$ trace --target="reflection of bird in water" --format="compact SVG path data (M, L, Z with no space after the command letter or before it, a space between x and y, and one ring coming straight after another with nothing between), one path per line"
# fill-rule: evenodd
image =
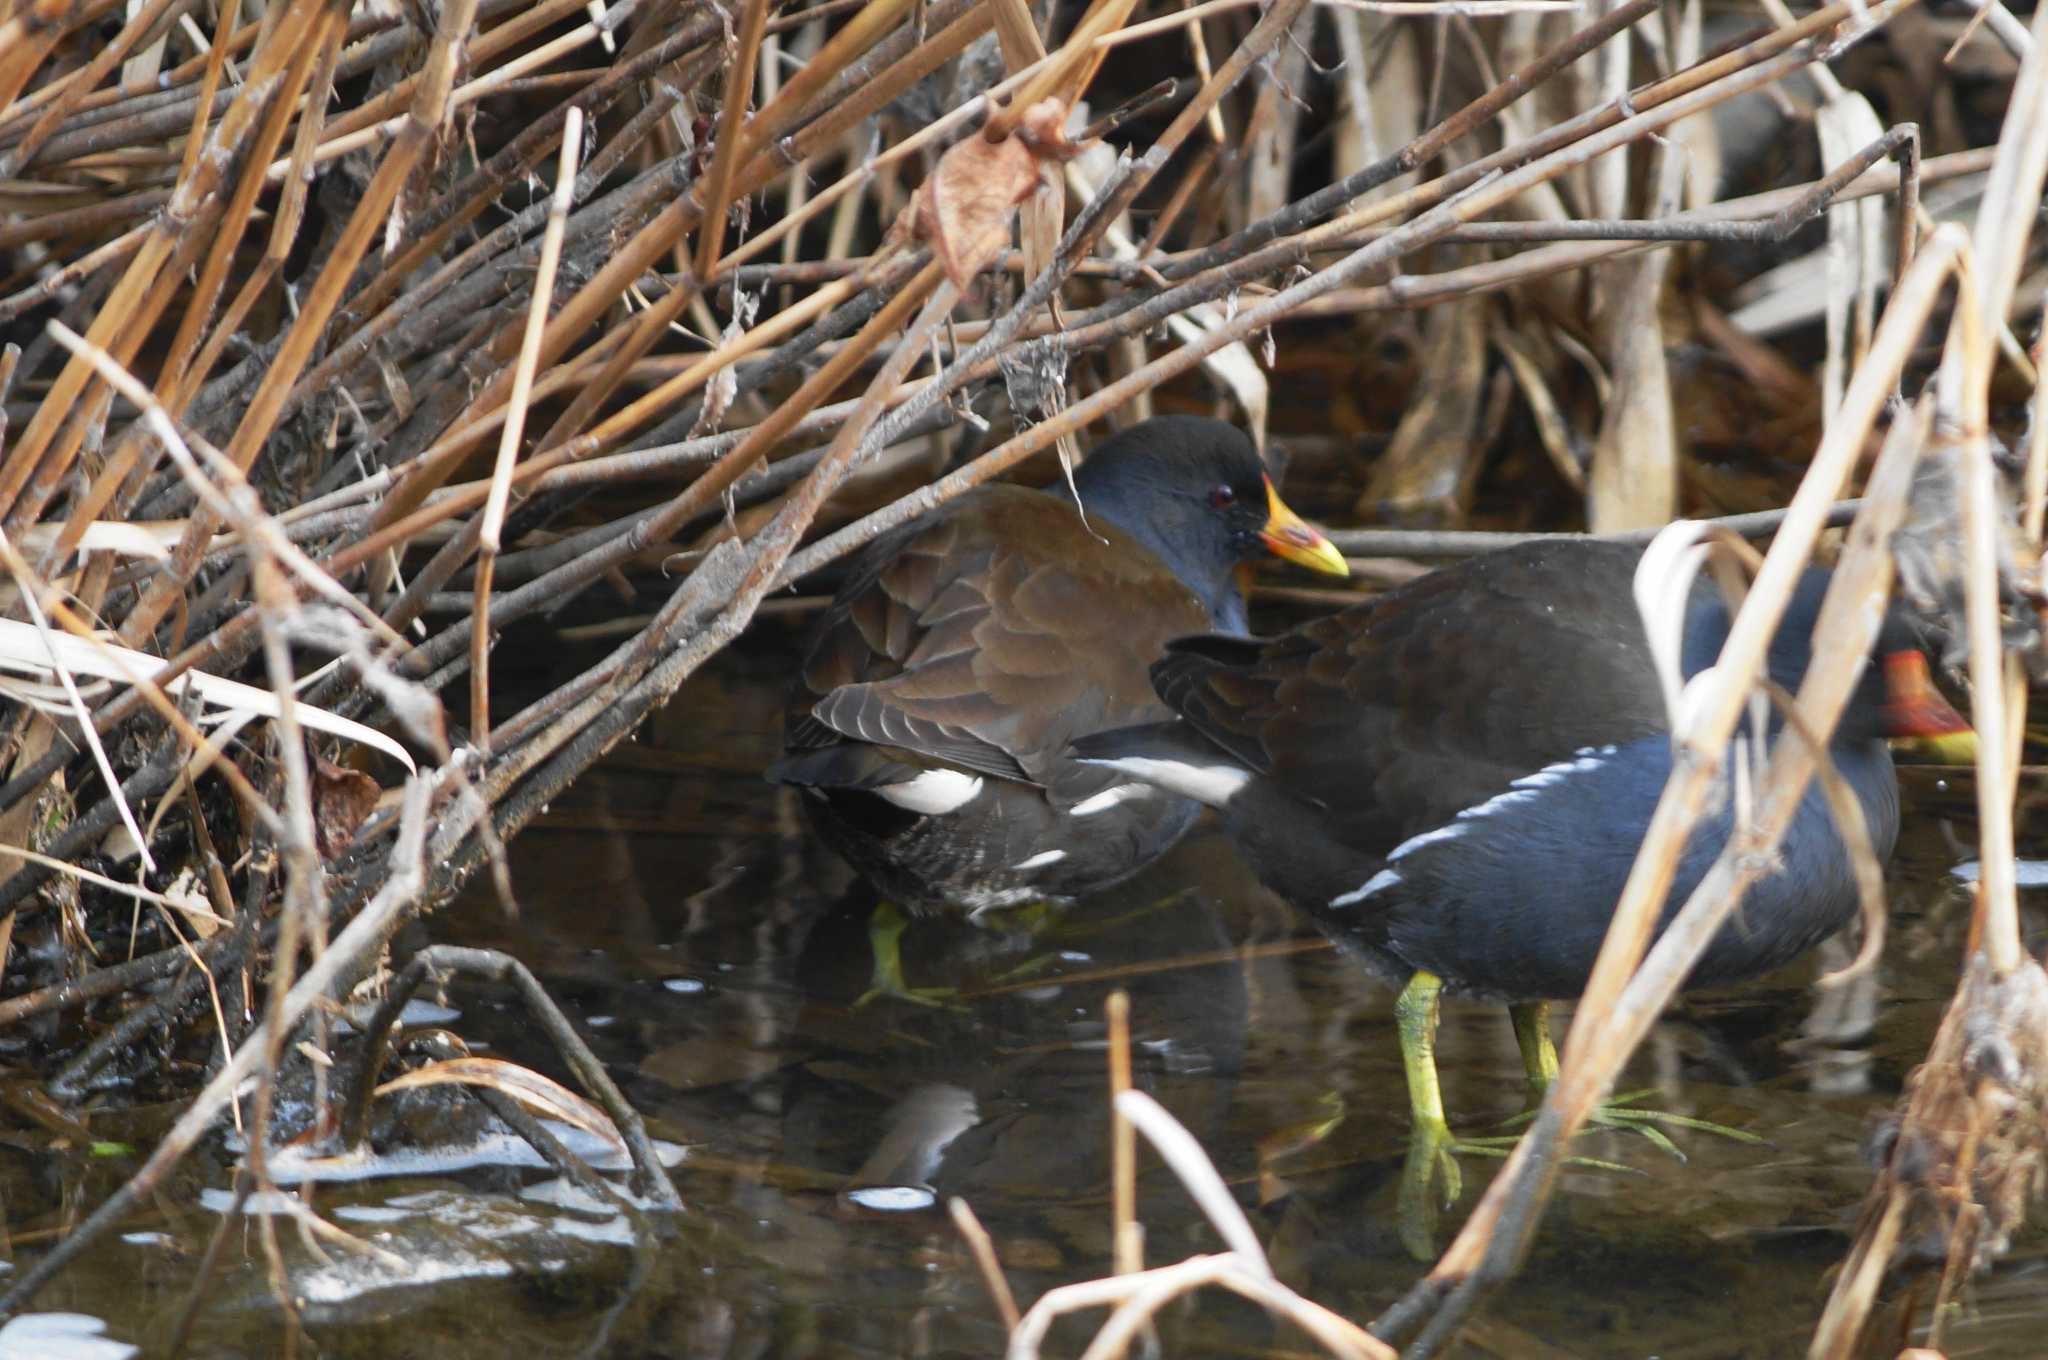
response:
M785 754L768 776L802 789L822 836L897 906L916 912L950 908L976 913L1077 897L1120 881L1165 852L1195 819L1198 803L1069 759L1066 744L1084 732L1169 716L1152 692L1146 669L1172 638L1189 632L1244 629L1243 566L1268 553L1342 575L1343 558L1278 499L1247 436L1222 421L1172 416L1135 425L1101 445L1075 474L1072 494L993 485L968 493L870 547L819 621L790 700ZM885 912L876 917L877 990L909 996L894 962L902 918Z
M998 955L985 932L963 921L937 921L913 940L917 965L963 981L957 1005L872 1012L851 1023L845 1001L859 985L845 946L857 920L853 909L819 926L798 963L797 985L811 1000L796 1036L811 1056L781 1077L782 1161L847 1175L839 1203L848 1212L885 1213L897 1205L942 1215L944 1197L964 1195L996 1230L1046 1240L1107 1227L1107 1214L1057 1212L1107 1192L1110 1113L1103 1006L1112 986L1131 994L1135 1080L1199 1135L1216 1135L1231 1104L1247 1036L1246 966L1233 953L1241 925L1222 913L1239 911L1252 886L1220 836L1188 843L1147 873L1099 895ZM1109 1259L1106 1245L1089 1240L1070 1244L1076 1264L1090 1269ZM1057 1228L1039 1219L1056 1212Z
M1796 1049L1804 1060L1812 1091L1825 1095L1858 1095L1870 1092L1876 1057L1867 1042L1875 1029L1882 989L1877 969L1866 969L1818 992L1811 1010L1801 1025ZM1819 949L1820 965L1826 974L1837 974L1854 962L1854 952L1845 940L1835 937L1823 941Z
M1081 739L1075 751L1107 770L1211 802L1258 875L1404 989L1397 1006L1414 1130L1402 1203L1410 1248L1426 1252L1432 1184L1457 1197L1457 1152L1501 1152L1497 1144L1453 1138L1446 1121L1432 1052L1442 991L1508 1002L1530 1084L1542 1091L1556 1074L1547 1003L1582 990L1673 762L1668 715L1687 679L1714 663L1731 623L1720 594L1704 581L1638 615L1632 591L1639 561L1668 560L1616 544L1570 539L1525 545L1469 560L1267 641L1215 636L1178 642L1152 675L1177 720ZM1689 977L1690 986L1741 981L1790 961L1848 923L1859 901L1851 860L1820 788L1810 790L1779 850L1777 870L1759 878ZM1901 631L1885 634L1886 664L1869 666L1827 750L1881 859L1897 832L1897 788L1884 736L1962 726L1960 718L1924 688L1925 662ZM1806 575L1769 650L1770 678L1795 692L1810 660L1810 635L1829 576ZM1679 861L1665 916L1674 915L1728 842L1734 815L1725 803L1697 827ZM1623 1107L1601 1115L1668 1145L1656 1123L1700 1123ZM1657 656L1653 630L1669 642L1668 658Z

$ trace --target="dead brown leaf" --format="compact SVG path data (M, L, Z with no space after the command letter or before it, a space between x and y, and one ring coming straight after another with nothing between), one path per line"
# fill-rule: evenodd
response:
M375 808L383 791L376 781L359 771L323 759L316 759L314 774L314 806L317 846L322 859L333 859L352 845L357 830Z
M431 1063L376 1086L378 1096L405 1089L450 1083L490 1087L513 1099L539 1117L569 1124L610 1142L623 1152L624 1141L605 1112L588 1100L547 1077L522 1066L496 1058L464 1057Z
M1010 242L1010 222L1019 205L1038 191L1045 163L1069 159L1079 149L1065 133L1066 103L1048 98L1031 106L1014 134L993 143L983 136L970 136L947 151L911 203L915 236L933 246L954 285L963 288Z

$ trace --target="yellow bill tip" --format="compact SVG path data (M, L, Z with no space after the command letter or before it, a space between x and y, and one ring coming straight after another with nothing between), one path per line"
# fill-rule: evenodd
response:
M1348 565L1340 552L1323 534L1298 515L1282 501L1269 479L1265 480L1268 497L1268 518L1260 533L1261 542L1273 555L1320 573L1341 577L1349 576Z

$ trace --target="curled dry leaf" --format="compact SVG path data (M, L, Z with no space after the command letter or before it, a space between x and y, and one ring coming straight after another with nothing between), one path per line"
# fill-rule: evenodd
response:
M607 1141L623 1153L626 1145L608 1116L595 1104L549 1078L519 1065L495 1058L465 1057L430 1063L376 1086L375 1094L379 1096L406 1089L449 1083L490 1087L506 1095L537 1116L575 1127Z
M322 759L316 759L314 774L314 816L318 851L323 859L332 859L350 847L357 830L375 808L382 793L381 785L362 772Z
M216 910L194 870L189 867L183 870L163 894L165 901L201 939L210 938L227 923Z
M1013 134L993 143L983 136L970 136L948 150L907 209L915 236L933 246L954 285L964 288L1009 242L1011 219L1020 205L1037 191L1046 162L1068 160L1080 149L1066 134L1067 105L1060 99L1045 99L1029 108Z

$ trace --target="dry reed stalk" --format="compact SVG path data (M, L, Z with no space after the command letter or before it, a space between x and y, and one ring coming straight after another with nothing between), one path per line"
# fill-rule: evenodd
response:
M965 1200L956 1197L948 1200L948 1210L957 1230L968 1244L980 1274L1007 1332L1014 1332L1021 1319L1013 1293L1003 1272L990 1236Z
M149 850L149 844L126 799L119 796L119 782L69 668L63 664L54 645L49 642L50 625L40 599L48 588L36 580L33 571L4 533L0 530L0 564L4 564L34 625L44 638L52 668L56 673L95 763L110 790L114 791L122 824L137 845L139 860L149 872L155 873L158 867Z
M1413 1350L1426 1355L1443 1346L1481 1296L1512 1273L1527 1247L1563 1162L1558 1150L1576 1133L1734 906L1747 882L1788 824L1811 772L1812 758L1796 739L1775 743L1750 834L1734 838L1644 961L1651 928L1670 887L1679 852L1716 778L1772 632L1834 500L1886 401L1930 311L1970 247L1961 229L1943 228L1929 240L1895 293L1864 364L1854 374L1837 422L1829 426L1721 651L1714 684L1689 705L1687 722L1675 735L1679 759L1660 799L1564 1045L1560 1073L1534 1122L1438 1264L1374 1329L1383 1336L1417 1334ZM1903 520L1905 499L1921 449L1914 440L1888 440L1816 628L1815 655L1843 662L1811 669L1798 701L1816 730L1831 730L1877 621L1861 602L1888 587L1890 533ZM1856 611L1863 611L1861 642L1854 637Z
M390 874L373 900L359 910L327 950L306 969L261 1024L238 1046L233 1057L190 1102L143 1163L140 1169L44 1255L14 1278L0 1300L0 1314L14 1314L54 1276L146 1200L172 1168L192 1150L243 1083L263 1070L274 1042L283 1038L272 1026L290 1026L328 995L336 980L380 950L427 883L423 850L430 797L449 782L450 770L409 782ZM453 822L463 821L461 810L452 811Z
M1861 11L1873 27L1910 5L1914 0L1891 0L1865 8L1858 0L1841 0L1809 15L1796 24L1707 59L1686 70L1628 93L1627 100L1610 102L1545 130L1527 141L1473 161L1451 173L1360 208L1330 223L1332 235L1396 218L1442 201L1493 170L1509 169L1581 141L1736 74L1769 62L1800 44L1811 43Z
M412 109L333 250L244 411L227 446L227 457L246 472L282 411L288 391L320 337L362 252L366 252L389 207L434 139L446 114L446 100L455 81L455 63L475 17L476 0L457 0L443 9ZM151 633L171 607L214 525L203 511L194 517L163 581L136 603L125 626L125 637L134 642ZM110 350L124 366L129 356Z
M1659 306L1671 257L1668 252L1655 252L1596 276L1596 315L1605 327L1610 371L1616 387L1630 394L1627 400L1609 403L1591 454L1587 521L1594 532L1661 525L1673 519L1678 511L1681 455ZM1642 144L1651 219L1665 219L1680 210L1687 156L1680 145L1658 137ZM1592 165L1594 214L1605 219L1625 216L1628 163L1619 151ZM1696 65L1699 55L1699 4L1693 0L1684 6L1685 20L1672 62L1681 69ZM1627 94L1628 45L1618 39L1603 50L1602 75L1615 77L1609 95L1618 98ZM1616 211L1606 210L1610 196Z
M2048 55L2048 17L2038 13L1972 237L1980 252L1966 276L1935 384L1944 429L1938 450L1958 487L1967 645L1978 746L1979 875L1971 935L1974 952L1924 1063L1912 1074L1852 1249L1838 1277L1808 1353L1819 1360L1855 1355L1887 1271L1902 1255L1940 1258L1944 1266L1935 1305L1933 1344L1939 1345L1946 1303L1959 1282L2001 1255L2040 1190L2048 1143L2048 972L2025 952L2019 931L2012 818L2026 694L2016 657L2007 655L2000 615L1999 525L1990 455L1988 404L1997 344L2028 233L2027 225L2008 220L2015 203L2037 201L2048 170ZM2038 441L2030 453L2026 484L2035 494L2047 475ZM2043 507L2026 507L2027 532L2038 535ZM2039 538L2028 537L2029 574L2039 572ZM2037 370L2035 405L2043 403Z
M475 18L476 0L453 0L443 9L404 128L396 136L287 333L282 347L250 400L226 451L237 466L247 470L280 414L286 394L314 347L356 265L384 223L385 215L416 166L427 153L446 118L455 69ZM153 625L152 599L146 596L134 613L144 627Z
M301 380L285 410L292 411L310 395L348 372L380 337L432 299L443 287L524 234L525 213L461 251L427 278L399 292L416 271L436 256L459 229L482 212L557 139L569 105L563 105L527 127L504 151L411 219L407 246L349 302L341 317L352 333ZM669 60L677 60L708 38L715 25L707 16L700 25L688 27L622 63L596 85L583 90L576 103L593 120L632 85ZM575 191L579 202L639 144L650 128L681 98L677 91L652 98L592 159ZM709 65L710 52L699 50L677 74L683 84Z
M850 472L864 448L863 441L885 410L889 395L923 356L924 345L947 319L961 294L937 260L930 261L905 288L901 297L924 302L899 345L834 438L822 459L784 504L775 517L749 544L753 559L735 589L726 614L738 616L742 627L762 598L775 586L779 572L828 498Z
M1813 1360L1843 1360L1865 1352L1864 1338L1886 1272L1900 1257L1944 1263L1939 1295L1931 1312L1934 1344L1939 1344L1948 1299L1959 1279L1984 1268L2004 1251L2039 1191L2044 1159L2040 1129L2048 1107L2043 1058L2048 1052L2048 978L2032 960L2000 979L1981 952L1970 960L1924 1063L1911 1074L1897 1119L1885 1128L1880 1173L1865 1201L1856 1239L1840 1270L1808 1351Z
M489 753L489 688L488 683L489 617L488 602L510 490L510 480L520 446L548 304L553 295L555 275L575 181L583 127L581 110L571 109L565 122L552 199L522 345L487 500L480 521L471 661L471 738L481 752Z
M1102 60L1102 53L1096 49L1096 42L1119 28L1134 8L1135 0L1095 0L1062 47L1051 55L1051 60L1024 83L1009 104L994 111L983 130L985 140L999 142L1016 132L1030 109L1044 99L1054 99L1071 106L1086 90Z
M298 605L274 546L284 542L246 483L237 481L209 507L234 520L251 548L260 639L276 699L280 757L284 775L284 813L271 824L286 872L285 896L266 1022L225 1067L257 1078L252 1112L249 1118L248 1173L259 1184L268 1184L264 1169L276 1067L291 1027L311 1000L304 987L338 958L353 968L383 946L383 937L358 940L349 952L326 953L326 896L316 850L311 778L304 735L299 726L292 666L285 635L286 621ZM222 1086L210 1109L192 1108L142 1169L68 1247L54 1252L41 1264L52 1270L119 1218L110 1211L126 1196L140 1197L182 1156L240 1080ZM192 478L201 475L166 411L101 350L69 335L60 337L73 352L144 407L158 437ZM415 869L387 879L394 906L407 904L418 883L417 841L424 828L425 786L415 781L407 804L414 831L400 836L401 847L412 841ZM302 940L313 949L313 962L299 988L290 981ZM280 1259L274 1241L265 1240L275 1286L282 1288ZM324 1104L324 1074L315 1068L315 1101ZM369 927L375 913L363 913L348 928ZM219 464L238 475L232 462L215 454ZM320 1017L314 1016L316 1035L325 1034ZM19 1287L32 1290L29 1276Z
M0 178L12 178L34 160L35 153L56 128L74 110L79 100L127 56L144 34L191 8L193 0L149 0L95 56L86 64L15 145L0 157Z
M43 6L19 6L0 25L0 109L9 106L56 44L72 30L93 23L119 5L120 0L97 0L93 3L55 13Z
M256 124L257 115L283 78L293 46L320 12L311 9L301 17L286 16L259 52L212 140L212 153L199 158L193 175L185 179L85 332L86 339L125 367L170 299L170 289L158 286L159 272L172 262L173 253L193 249L193 242L180 240L186 226L205 213L215 184ZM0 473L0 523L15 531L37 516L69 466L85 434L80 422L72 421L91 367L76 357L62 371Z
M1132 1090L1128 993L1120 988L1112 991L1105 1004L1109 1043L1109 1088L1113 1111L1112 1136L1112 1241L1115 1272L1122 1275L1144 1270L1142 1229L1136 1216L1136 1131L1115 1101L1126 1091Z
M737 58L728 72L725 95L707 179L702 192L706 215L699 229L694 273L698 279L709 279L718 261L731 205L728 197L742 141L739 133L752 99L756 70L768 9L768 0L747 0L735 44Z
M1655 247L1659 241L1733 239L1723 234L1730 226L1751 227L1762 217L1803 220L1812 213L1803 207L1788 213L1795 201L1807 201L1815 210L1828 199L1808 197L1827 180L1806 188L1775 191L1678 214L1664 223L1489 224L1452 234L1445 239L1506 240L1582 240L1586 242L1527 251L1505 259L1424 276L1399 276L1388 284L1372 288L1341 290L1304 309L1304 316L1343 315L1351 312L1425 307L1447 298L1498 290ZM1925 184L1979 173L1991 163L1987 150L1959 153L1922 164L1919 179ZM1840 198L1901 192L1902 176L1893 169L1868 170L1843 189ZM1775 226L1755 237L1777 236L1780 229Z
M181 412L262 289L286 261L303 209L303 183L290 187L273 224L264 258L228 308L186 379L179 380L224 280L233 245L241 238L263 183L246 169L222 216L232 225L222 230L197 282L197 297L190 301L162 369L161 383L173 411ZM347 18L330 14L329 34L292 64L283 96L273 99L257 134L253 156L267 156L282 135L297 83L292 72L297 72L317 90L330 88ZM120 493L143 451L135 429L115 448L114 471L101 476L71 515L57 542L56 555L66 555L78 544L86 526ZM301 122L301 132L320 123L316 112ZM317 50L317 72L307 62Z
M2020 205L2039 202L2048 170L2048 51L2048 16L2036 13L2032 49L2022 64L1972 237L1981 250L1973 283L1973 306L1959 310L1938 378L1945 417L1958 433L1970 668L1975 724L1989 738L1980 744L1978 793L1983 879L1980 886L1978 938L1989 952L1995 975L2002 980L2025 959L2019 935L2011 817L2014 748L2005 739L2008 677L2000 629L1988 402L1999 333L2016 285L2030 232Z
M235 526L240 537L279 574L265 582L273 624L293 601L282 580L285 571L308 583L313 592L357 616L374 633L382 627L381 620L304 556L262 511L253 491L231 462L202 442L198 446L229 484L225 492L208 482L167 410L143 386L115 365L110 357L53 323L64 346L92 363L102 379L142 408L153 432L210 509ZM201 733L164 693L165 676L143 677L102 646L128 684L161 715L194 753L217 768L260 826L275 835L289 830L212 739ZM52 601L52 616L77 637L100 647L98 636L60 602ZM296 745L303 746L303 738L296 735L295 699L282 692L278 695L279 721ZM83 725L91 741L98 743L89 720ZM402 645L403 640L385 630L386 640Z
M982 457L973 464L814 545L793 564L799 571L809 571L892 527L1001 472L1087 422L1108 413L1137 390L1150 388L1187 370L1225 344L1253 334L1358 275L1419 246L1591 158L1779 76L1800 64L1800 58L1788 54L1747 69L1739 63L1717 82L1692 84L1687 92L1660 102L1656 108L1616 123L1506 174L1484 179L1302 283L1278 293L1204 337L1188 343ZM1176 120L1175 129L1192 124L1200 114L1192 105ZM1310 239L1332 234L1335 224L1302 233ZM1176 310L1190 300L1185 293L1160 310ZM1277 7L1261 24L1275 20ZM1911 0L1891 0L1899 8ZM1180 285L1191 293L1197 285Z
M1229 1289L1295 1324L1329 1354L1347 1360L1393 1360L1394 1351L1339 1315L1299 1295L1279 1281L1236 1201L1193 1135L1149 1095L1128 1089L1115 1096L1115 1115L1142 1132L1231 1250L1219 1256L1195 1256L1178 1264L1061 1286L1043 1294L1021 1318L1010 1323L1009 1360L1037 1360L1053 1321L1079 1310L1107 1307L1113 1310L1083 1355L1083 1360L1114 1360L1127 1354L1161 1309L1195 1291L1213 1285Z
M557 314L543 334L540 363L551 364L559 360L571 339L597 319L655 259L701 221L701 211L694 194L675 199L622 246ZM790 105L813 96L816 89L871 44L879 18L869 24L870 10L889 14L900 0L873 0L869 10L835 36L831 43L746 124L742 136L760 151L749 154L732 191L736 195L757 193L779 170L765 144L774 129L794 115ZM921 63L935 57L937 50L927 42L841 107L840 114L875 108L924 72ZM387 498L382 518L386 525L416 507L450 470L444 466L417 471ZM624 363L611 365L584 392L571 414L590 411L623 374ZM510 374L502 371L469 403L472 413L488 410L502 402ZM568 416L549 431L547 444L566 437ZM941 33L932 43L963 41L965 33ZM649 343L658 330L651 326L638 332L641 343Z
M846 422L826 456L757 543L752 563L728 588L728 603L715 626L698 636L716 646L743 627L828 494L850 469L868 430L909 365L921 352L919 339L940 325L958 298L951 284L940 282L939 267L933 262L893 298L856 339L777 412L777 419L791 425L816 398L837 384L857 359L901 325L902 316L921 300L926 305L906 338ZM664 617L643 633L641 641L619 652L614 675L584 704L610 707L626 684L655 684L664 698L709 650L654 666L658 645L670 637L670 619ZM580 732L585 724L574 712L553 727L553 737L536 739L519 758L519 768L528 768L555 746ZM722 462L741 466L765 440L758 426ZM678 614L704 567L700 567L672 604ZM716 470L716 465L690 487L693 494ZM649 535L661 532L657 515Z
M173 411L184 411L198 378L186 374L186 366L202 348L202 337L261 192L268 182L263 170L282 143L300 96L311 84L316 70L326 66L329 52L337 54L346 23L346 14L327 4L318 8L310 29L291 56L280 89L268 102L233 193L223 211L222 228L216 233L166 361L161 386ZM215 331L217 342L223 344L246 301L232 306ZM324 103L326 92L314 91Z

